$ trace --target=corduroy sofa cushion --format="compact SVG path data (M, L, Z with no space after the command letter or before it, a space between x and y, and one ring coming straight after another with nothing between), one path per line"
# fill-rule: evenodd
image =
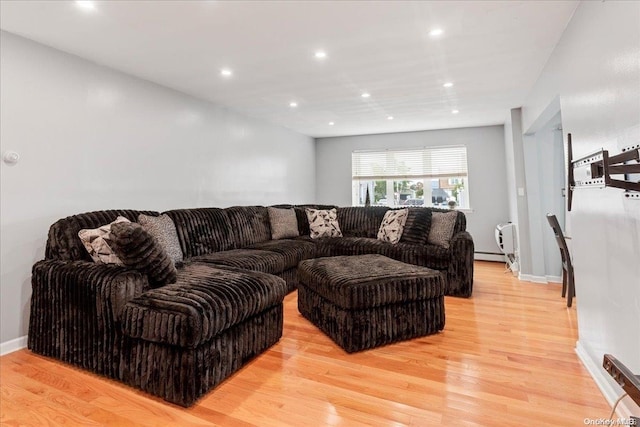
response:
M408 216L404 226L403 232L400 239L400 243L405 243L423 245L427 243L429 232L431 225L432 212L431 209L425 208L408 208Z
M127 336L153 342L185 347L194 348L231 327L269 308L282 303L287 287L284 280L273 275L230 268L221 268L199 263L187 264L179 270L177 283L150 290L125 304L122 315L122 331Z
M316 245L310 241L295 239L297 240L284 239L282 240L275 240L259 243L251 246L246 249L255 249L265 251L275 252L282 255L284 258L284 270L296 267L300 261L307 259L314 258L316 255Z
M235 237L231 222L225 210L217 208L199 208L195 209L180 209L163 212L172 219L175 225L183 254L185 259L215 252L228 250L236 248L235 241Z
M337 216L342 232L345 237L363 237L376 238L381 224L385 215L389 208L381 206L373 207L343 207L337 209Z
M358 257L346 256L305 260L300 263L298 269L299 282L339 307L350 310L376 307L394 303L402 303L433 298L443 295L445 288L445 282L440 272L423 267L410 265L378 255L363 255Z
M258 271L273 274L277 274L282 273L285 269L285 259L284 255L274 252L262 250L250 249L236 249L218 252L191 258L192 261L204 262L219 265L223 265L255 271Z
M223 209L228 216L234 235L235 248L240 249L256 243L271 240L271 233L269 217L267 208L262 206L236 206Z

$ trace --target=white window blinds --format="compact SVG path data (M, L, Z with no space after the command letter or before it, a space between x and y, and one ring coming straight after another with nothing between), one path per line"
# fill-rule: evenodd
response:
M352 153L352 165L353 179L364 180L374 180L391 178L414 179L449 177L467 177L467 154L465 146L448 146L446 147L433 147L421 149L403 150L368 151L357 151Z

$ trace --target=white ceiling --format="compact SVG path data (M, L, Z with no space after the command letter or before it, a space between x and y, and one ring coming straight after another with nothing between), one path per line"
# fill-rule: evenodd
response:
M393 132L502 124L510 108L521 106L576 8L577 1L460 1L421 2L383 1L95 1L93 10L83 10L73 1L1 1L0 28L13 33L243 113L315 137ZM231 78L220 77L220 70L226 66L235 72ZM319 48L327 52L327 59L320 61L313 56ZM433 28L441 28L445 33L436 39L428 34ZM293 99L299 104L295 110L288 106ZM365 90L372 95L366 100L360 96ZM455 83L450 89L441 86L448 81Z

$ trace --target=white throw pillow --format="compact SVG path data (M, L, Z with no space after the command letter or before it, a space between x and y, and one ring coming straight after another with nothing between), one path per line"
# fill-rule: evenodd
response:
M398 210L390 210L385 213L377 235L378 240L384 241L392 244L396 244L400 241L408 215L408 209L400 209Z
M307 208L305 210L309 222L310 232L310 238L315 239L325 237L343 237L337 219L337 211L335 208L328 210L311 209Z

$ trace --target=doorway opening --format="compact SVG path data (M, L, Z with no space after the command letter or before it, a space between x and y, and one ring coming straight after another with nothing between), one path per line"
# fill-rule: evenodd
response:
M559 108L552 114L547 114L540 125L535 127L535 131L527 133L524 140L524 152L526 183L528 196L528 206L533 274L548 282L561 282L562 265L554 235L546 220L546 213L552 213L556 216L561 227L566 232L566 164L564 137L562 126L562 116Z

